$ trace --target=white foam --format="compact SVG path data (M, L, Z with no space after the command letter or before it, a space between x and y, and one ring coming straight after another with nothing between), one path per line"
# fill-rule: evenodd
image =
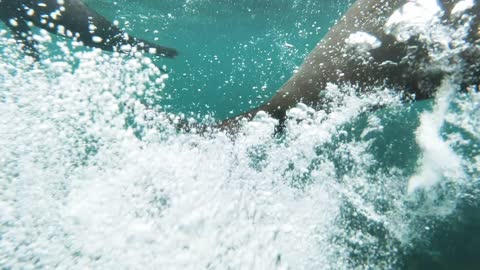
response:
M464 0L457 2L457 3L452 10L451 13L452 16L457 17L461 16L463 13L470 9L474 7L475 3L474 4L474 0Z
M379 39L372 35L368 33L364 32L356 32L354 33L353 33L345 40L347 47L352 48L359 52L367 52L373 49L379 48L381 46L381 42Z
M75 53L77 66L61 61L44 61L41 68L32 68L19 62L9 68L0 56L0 77L2 81L0 114L0 178L14 181L0 181L0 223L13 225L0 227L2 235L1 253L7 255L1 264L7 267L56 267L76 269L92 268L115 269L161 267L180 269L197 269L200 264L220 268L237 268L270 269L291 267L318 268L329 263L333 254L329 240L329 229L338 214L337 194L328 192L323 184L311 185L301 197L285 183L276 164L283 164L285 157L274 153L286 153L280 147L272 153L272 159L261 172L251 166L252 150L265 144L277 148L272 142L272 119L261 113L250 124L253 132L247 132L234 143L221 133L210 139L191 134L179 135L175 131L169 132L169 122L162 113L149 111L133 96L140 91L154 91L146 88L160 73L152 64L138 59L126 59L104 55L99 51ZM149 133L142 139L137 138L131 128L125 128L128 114ZM22 260L27 255L33 260ZM28 238L28 244L20 244ZM324 175L318 172L318 179Z
M449 107L455 88L449 81L445 81L437 94L435 106L432 112L423 113L421 117L421 123L416 132L417 136L417 141L422 151L422 157L419 163L419 167L417 173L409 180L408 191L411 192L421 188L428 188L437 184L444 179L459 179L465 176L464 174L461 162L461 158L453 151L449 145L441 135L441 131L444 124Z
M439 22L442 11L436 0L413 0L408 2L394 12L389 18L385 26L386 33L394 35L398 41L407 41L412 36L428 32L430 28Z

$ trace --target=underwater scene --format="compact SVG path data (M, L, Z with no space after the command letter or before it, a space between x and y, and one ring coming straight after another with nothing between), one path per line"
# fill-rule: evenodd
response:
M240 122L235 134L216 128L214 124L256 108L269 101L290 78L299 72L307 56L356 1L352 0L83 0L86 5L130 35L177 50L179 55L171 59L146 53L102 51L30 24L39 59L26 54L15 35L16 20L0 23L0 269L412 269L480 269L480 94L477 83L466 85L456 79L464 75L469 57L456 57L480 46L480 42L464 42L476 17L466 14L478 4L472 0L446 1L453 3L452 14L462 22L445 26L439 0L391 1L406 2L432 12L398 19L426 23L392 29L398 37L420 35L430 68L446 73L431 97L415 100L401 89L384 85L363 92L360 85L328 83L321 91L321 107L299 102L287 110L279 131L279 120L265 112ZM382 46L364 35L351 44L369 49ZM179 127L185 124L208 127L201 132ZM388 5L388 0L357 0ZM32 1L41 7L52 0Z

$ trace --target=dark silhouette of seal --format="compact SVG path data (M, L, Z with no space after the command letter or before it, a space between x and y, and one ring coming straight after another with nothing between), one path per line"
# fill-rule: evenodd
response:
M286 111L301 102L314 108L322 105L323 101L320 92L325 89L328 83L355 85L360 91L367 91L369 87L382 86L404 90L415 95L416 99L430 98L448 73L444 70L426 69L431 59L423 41L414 35L406 40L399 40L385 29L386 24L393 14L403 8L406 4L413 5L414 1L404 0L357 0L319 43L305 60L299 71L289 79L268 102L257 108L235 117L223 121L217 127L231 133L237 133L241 119L251 120L259 111L264 111L274 118L279 120L281 127L286 118ZM470 23L470 31L464 41L469 47L458 56L465 63L459 83L463 85L478 85L480 73L480 53L479 38L480 5L479 1L474 1L472 6L463 11L461 15L470 15L473 20L464 22L461 16L455 16L452 12L459 1L451 0L443 0L438 2L443 10L442 23L446 25L453 25L463 23ZM349 52L349 38L356 34L365 35L376 40L367 51L368 57L360 57Z
M36 47L37 43L34 39L28 23L29 22L52 33L70 37L82 43L87 46L99 48L106 51L128 51L135 50L160 56L172 58L179 54L175 49L154 44L148 41L133 37L121 30L114 24L87 6L81 0L0 0L0 19L9 27L18 43L22 45L26 54L38 59L39 57Z

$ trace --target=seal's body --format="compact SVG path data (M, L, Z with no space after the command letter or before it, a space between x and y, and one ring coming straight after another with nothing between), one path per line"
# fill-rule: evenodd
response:
M271 100L260 107L236 117L225 120L218 127L235 133L240 119L251 119L260 111L264 111L281 122L285 120L287 110L293 107L300 102L313 107L321 105L322 101L320 93L329 83L354 85L360 90L368 90L369 87L382 86L401 89L414 94L416 99L430 98L447 73L442 70L429 70L422 67L428 66L430 59L424 43L415 35L406 40L400 40L386 30L386 24L393 14L401 9L407 4L413 5L415 1L403 0L357 0L338 23L332 28L305 60L303 64L295 75L281 87ZM480 71L479 26L479 4L476 0L473 6L465 11L473 18L467 40L471 49L463 51L460 57L466 64L461 84L478 84ZM348 42L351 37L359 34L375 40L367 52L367 57L362 58L348 52ZM442 0L444 25L459 23L452 18L451 12L458 1L450 0Z

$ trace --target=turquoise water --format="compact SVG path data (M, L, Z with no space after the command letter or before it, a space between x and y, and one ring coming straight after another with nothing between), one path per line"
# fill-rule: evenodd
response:
M86 48L72 48L68 40L40 34L45 40L41 63L29 63L4 31L0 35L0 263L2 269L425 269L476 269L480 244L479 187L480 171L480 92L457 92L459 86L446 80L433 100L408 103L396 92L381 88L375 93L360 95L351 87L333 88L326 91L332 102L324 111L300 106L291 112L284 135L272 136L274 122L265 116L244 125L242 133L234 140L219 132L206 136L177 132L168 119L170 113L182 113L199 120L210 114L217 120L246 111L266 101L293 73L305 57L352 1L271 0L89 1L89 6L110 19L117 20L129 33L178 49L181 55L174 60L114 55ZM156 66L167 66L168 78Z
M162 103L172 112L199 115L214 113L216 118L223 119L256 107L268 99L288 79L333 23L347 8L348 1L280 1L276 0L258 1L124 1L87 1L93 8L112 18L130 22L126 28L141 37L153 41L157 37L159 43L175 47L180 51L180 57L174 60L159 59L156 63L160 66L166 64L171 71L171 78L165 90L165 99ZM285 43L293 44L294 48L286 48Z

